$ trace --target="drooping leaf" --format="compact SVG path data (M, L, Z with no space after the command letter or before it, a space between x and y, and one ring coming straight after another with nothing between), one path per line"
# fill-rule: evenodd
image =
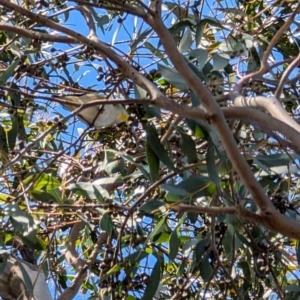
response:
M198 158L197 155L196 146L194 140L188 135L182 132L180 132L181 136L181 141L180 143L183 153L187 156L189 164L197 162Z
M28 271L30 271L28 266L27 265L22 263L22 262L18 260L18 265L21 271L24 281L24 283L26 287L26 289L29 293L32 298L33 296L33 285L30 277L26 269L28 269Z
M169 241L169 258L171 262L173 262L178 252L179 247L181 243L181 242L178 235L178 230L177 228L171 233Z
M12 125L10 129L8 130L7 135L9 148L12 150L15 148L16 140L17 142L18 126L18 118L15 114L11 116L11 125Z
M3 127L0 124L0 153L3 158L7 161L8 159L8 147L6 133Z
M218 187L219 184L219 177L215 162L215 157L214 146L211 140L209 138L208 144L208 148L206 156L207 166L209 177Z
M209 262L208 253L204 258L202 262L199 267L200 273L200 275L204 282L208 282L210 280L213 273L213 269Z
M146 154L150 171L150 173L151 181L155 183L158 178L159 174L159 165L160 165L158 156L155 153L152 149L150 145L147 142L146 149Z
M7 262L8 255L6 254L8 253L3 252L5 253L0 253L1 257L0 258L0 275L4 272Z
M165 217L163 218L158 222L153 230L147 238L146 242L145 243L145 244L149 241L153 239L153 238L164 230L166 229L166 225L165 221L166 223Z
M110 238L112 235L114 226L112 221L111 214L110 216L109 212L106 212L101 218L99 225L101 229L102 230L106 232Z
M147 136L147 143L158 158L171 170L178 172L177 168L174 165L163 145L161 143L158 137L157 131L153 125L148 123L146 128Z
M178 47L179 52L182 53L187 52L190 48L193 41L192 39L192 35L191 30L187 27L181 39L180 43Z
M142 300L151 300L153 299L159 285L161 278L161 259L159 258L157 258L157 260L152 270L149 282L147 282L147 285Z
M143 33L139 34L133 42L131 46L131 50L133 53L136 49L137 45L141 42L147 37L150 35L153 30L152 28L145 30Z

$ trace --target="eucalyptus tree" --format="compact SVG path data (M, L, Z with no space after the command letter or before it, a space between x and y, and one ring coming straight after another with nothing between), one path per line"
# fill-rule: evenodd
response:
M158 1L127 0L95 1L28 0L0 1L0 91L0 167L1 235L0 296L5 299L116 299L299 299L300 291L298 275L300 226L298 189L300 144L298 116L299 112L299 18L300 4L296 1Z

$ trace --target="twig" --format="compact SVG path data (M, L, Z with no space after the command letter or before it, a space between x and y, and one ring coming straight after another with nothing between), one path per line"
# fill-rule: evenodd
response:
M288 67L283 74L279 83L276 91L274 96L275 96L278 100L280 96L284 87L284 85L292 71L299 65L300 61L300 52L297 57L294 60Z
M36 40L47 41L62 43L78 43L78 41L73 38L65 36L63 36L53 35L41 32L28 29L27 29L13 25L7 24L9 23L0 22L0 29L1 31L12 32L17 34L23 37L25 37Z

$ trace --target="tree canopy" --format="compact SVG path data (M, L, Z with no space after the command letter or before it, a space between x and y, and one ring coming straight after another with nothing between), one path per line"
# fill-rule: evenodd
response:
M281 1L237 0L233 1L87 0L0 0L0 203L0 296L3 300L24 299L48 300L91 299L133 300L170 299L299 299L300 228L299 219L299 160L300 154L299 97L299 19L300 5L297 0ZM105 128L95 121L106 117ZM116 109L123 113L123 117L115 116Z

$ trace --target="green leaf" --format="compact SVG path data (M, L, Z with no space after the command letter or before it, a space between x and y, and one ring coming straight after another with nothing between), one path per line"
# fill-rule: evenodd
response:
M216 53L215 53L213 57L213 66L214 70L222 70L228 65L230 58L228 54Z
M77 182L79 183L74 183L67 186L67 190L68 189L74 192L79 195L83 196L90 200L95 200L95 199L99 201L99 203L106 203L103 198L108 196L106 191L98 184L94 182L95 183L81 182Z
M140 250L131 254L126 257L126 260L136 263L142 260L148 256L149 254L146 252L142 250Z
M145 115L144 118L147 119L153 118L155 117L160 120L162 119L161 116L161 111L159 107L151 105L148 105L144 104L143 106L145 111Z
M135 162L135 161L132 157L121 152L110 149L109 148L109 152L111 152L117 154L137 167L140 171L145 177L147 180L151 181L150 175L141 164Z
M11 122L12 126L10 130L8 130L7 134L8 140L8 144L10 149L13 150L15 147L16 142L17 138L18 130L18 119L16 115L15 114L11 116Z
M31 243L35 244L36 242L36 226L34 221L31 215L30 215L26 212L21 210L18 205L9 203L5 206L3 210L6 215L10 216L11 220L11 222L16 230L24 237L26 237Z
M178 186L179 185L166 184L162 184L161 187L161 189L171 193L176 194L180 196L187 196L188 194L187 190L183 188Z
M131 46L131 52L134 52L136 49L137 45L141 42L147 37L150 35L153 30L152 28L145 30L143 33L139 34L135 40L133 42Z
M187 91L188 87L187 83L184 80L178 73L175 69L161 64L158 64L158 69L164 79L168 81L168 82L176 87L181 91Z
M199 267L200 273L201 278L202 278L205 283L209 281L210 280L213 273L213 271L212 267L209 262L208 253L204 258L202 262Z
M174 36L175 36L180 33L180 32L188 27L191 28L194 26L195 26L195 22L192 20L188 18L184 18L174 24L169 28L169 32Z
M167 59L166 59L164 54L158 49L151 44L152 43L146 42L145 42L144 46L151 51L152 54L159 58L167 65L169 64Z
M197 25L196 30L195 36L196 46L197 47L201 44L201 40L203 36L204 29L206 24L205 23L200 21Z
M206 63L208 58L208 54L207 50L198 48L200 49L194 49L189 52L189 54L192 58L193 57L197 58L198 64L197 66L201 71L202 69Z
M112 235L114 226L113 223L112 219L109 213L107 211L102 217L99 225L101 230L105 231L111 238Z
M134 83L134 88L135 98L138 99L142 99L146 98L147 94L147 91L140 87L139 85L135 84Z
M44 173L42 174L36 174L30 175L25 178L24 183L27 185L33 182L33 190L41 191L42 190L47 190L47 191L52 189L57 188L61 186L61 183L56 179L52 176L48 174Z
M148 123L146 128L147 136L147 143L156 155L169 169L175 171L173 172L178 172L177 168L174 165L167 152L159 140L157 132L155 128L152 124Z
M300 156L296 154L292 154L288 155L284 153L279 153L281 154L272 154L270 155L260 154L255 157L255 159L262 163L264 165L268 167L285 166L288 164L294 162L292 161L300 158Z
M7 159L8 161L8 149L6 133L3 127L2 126L1 124L0 126L0 153L6 161Z
M63 289L66 289L68 285L67 284L67 279L65 275L60 273L58 273L58 282Z
M183 152L187 157L188 158L187 160L189 164L197 162L198 160L196 149L196 146L194 140L188 135L180 131L181 137L180 145Z
M196 260L196 264L198 265L201 260L202 260L203 256L206 252L206 247L209 243L209 239L208 237L204 239L199 241L196 246L194 251Z
M207 168L209 176L209 177L213 183L214 182L217 186L220 184L219 176L215 163L215 155L214 146L210 138L208 141L208 149L206 155Z
M234 225L233 224L233 220L232 216L227 216L227 227L225 235L223 240L223 244L225 251L226 255L230 258L234 251L233 246L234 239L235 235Z
M125 164L123 158L119 158L107 163L104 167L104 169L108 175L111 175L117 173L121 173L122 175L126 175ZM125 169L125 173L124 171Z
M237 44L237 42L233 37L229 36L228 38L219 45L219 49L223 52L229 54L229 55L233 53L231 52L234 52L234 50Z
M191 30L187 27L181 39L180 43L178 47L179 52L182 53L187 52L190 48L192 44L193 41L192 38Z
M298 265L300 265L300 243L298 239L296 252Z
M183 196L190 198L188 199L195 199L202 196L209 196L213 195L216 191L216 187L214 183L207 177L199 175L192 175L186 179L182 181L178 184L173 187L179 190L174 194L178 195L178 191L184 191L185 194L186 192L186 196L182 193L182 197ZM164 188L167 186L162 184L162 188ZM169 185L166 187L170 187L170 185Z
M165 203L163 201L157 200L154 200L150 201L142 205L139 210L144 213L150 213L158 209L163 206L165 206Z
M186 269L187 264L189 259L188 257L185 257L181 260L180 265L177 271L176 275L178 278L182 277L182 276Z
M116 273L122 270L122 267L118 264L114 265L109 271L107 271L106 275L111 275Z
M166 222L165 224L166 220L165 217L163 218L158 222L153 230L147 238L145 242L145 244L147 244L149 240L150 241L157 235L166 229Z
M34 200L39 201L46 203L58 203L55 197L49 193L44 191L42 191L34 190L29 193L33 196Z
M179 228L177 228L171 233L169 241L169 256L170 262L173 262L176 257L176 256L178 252L179 247L181 243L181 242L178 235Z
M16 69L19 64L20 59L14 59L10 65L8 66L6 70L1 73L0 78L0 82L1 84L5 84L9 78L13 75Z
M25 283L26 288L30 295L31 296L33 297L33 285L31 281L30 277L25 268L21 262L21 261L17 259L18 263L18 267L19 265L24 281L24 285ZM29 267L25 265L28 269Z
M150 171L151 182L156 182L159 176L159 165L160 165L158 156L155 153L152 149L150 145L147 142L146 147L146 155Z
M149 282L147 284L142 300L151 300L153 299L159 285L161 278L161 265L162 263L160 258L157 258L157 262L155 264L151 274Z
M0 253L1 254L0 263L0 275L4 272L7 262L8 255L6 254L8 253Z

